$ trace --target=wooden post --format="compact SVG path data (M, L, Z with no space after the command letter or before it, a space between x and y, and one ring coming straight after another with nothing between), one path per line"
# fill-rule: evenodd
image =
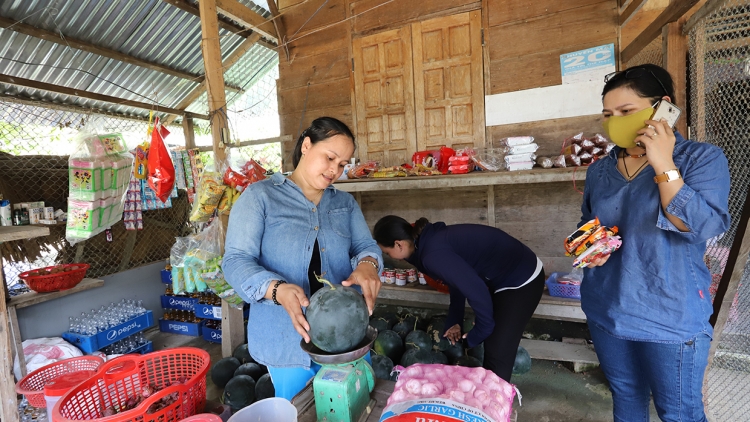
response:
M707 121L706 114L706 90L705 71L706 49L706 29L705 20L701 20L695 27L695 50L694 59L696 72L695 79L695 86L691 87L696 91L696 99L692 106L696 111L695 116L696 120L692 122L692 138L697 141L702 142L706 142L706 125Z
M494 185L489 185L487 188L487 225L492 227L496 227L495 201L495 189Z
M665 25L662 30L663 48L663 67L669 72L673 79L676 99L676 104L683 112L683 116L676 122L676 127L683 136L687 137L687 92L686 88L687 80L687 65L688 43L687 36L683 34L682 28L687 20L684 17L676 22Z
M209 117L213 142L214 159L217 164L225 159L224 142L230 139L223 140L225 130L228 126L226 116L226 99L225 95L221 51L219 38L216 0L203 0L199 4L202 34L202 40L201 45L204 63L207 91Z
M5 289L0 289L0 353L2 353L0 360L0 415L3 422L19 422L19 416L17 408L18 404L15 389L15 384L13 372L13 354L11 349L11 345L14 341L11 334L8 308L6 304L6 294ZM4 273L0 273L0 282L5 285Z
M231 357L236 347L244 343L245 329L243 311L234 307L229 305L226 301L222 300L222 357Z
M195 135L194 128L193 119L188 117L183 117L182 123L183 129L186 145L185 144L186 149L191 149L195 148Z

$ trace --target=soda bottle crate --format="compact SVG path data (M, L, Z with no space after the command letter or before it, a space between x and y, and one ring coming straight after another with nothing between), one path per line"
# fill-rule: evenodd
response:
M161 282L165 284L172 284L172 275L170 270L162 269L160 272L161 278Z
M88 354L101 349L122 339L131 335L145 330L154 325L153 311L149 311L123 323L91 336L75 333L65 332L61 335L65 340L76 346Z
M204 339L209 342L216 343L222 343L222 329L214 329L206 326L204 322L202 329L202 335Z
M161 295L161 302L162 308L169 309L173 309L191 311L195 311L196 307L198 303L198 299L185 296L177 296Z
M159 328L161 332L186 335L196 337L201 335L202 323L183 322L171 320L159 319Z
M197 303L195 306L195 314L200 318L218 320L222 320L222 310L221 306L216 306ZM249 306L245 305L243 309L243 315L246 320L249 313Z

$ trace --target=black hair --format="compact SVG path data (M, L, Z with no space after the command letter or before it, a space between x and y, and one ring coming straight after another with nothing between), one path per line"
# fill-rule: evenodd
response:
M297 141L293 152L292 159L293 167L296 168L302 156L302 145L306 137L309 137L312 144L325 140L337 135L343 135L351 139L356 149L355 137L347 125L339 120L331 117L321 117L314 120L308 128L301 133Z
M673 81L671 76L668 71L661 67L653 64L642 64L644 65L635 66L615 74L607 80L602 93L602 97L614 89L624 87L632 89L639 96L643 98L649 98L655 101L665 96L669 96L672 103L676 103Z
M403 218L393 215L388 215L383 217L375 224L373 232L373 237L379 245L392 248L397 240L409 240L415 242L425 226L430 222L424 217L419 219L412 225Z

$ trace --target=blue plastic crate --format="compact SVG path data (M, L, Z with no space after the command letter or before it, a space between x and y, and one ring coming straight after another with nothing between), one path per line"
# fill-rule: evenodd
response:
M153 311L147 311L146 313L138 316L126 322L92 336L87 336L75 333L65 332L61 335L65 340L73 344L86 353L92 353L131 335L145 330L154 325Z
M154 350L153 343L154 342L148 341L147 343L135 349L128 353L138 353L143 354L152 352Z
M194 311L198 303L198 299L185 296L175 296L161 295L161 302L162 308L173 309L181 310Z
M205 340L209 342L216 343L222 343L222 329L213 329L208 327L204 325L202 328L202 335Z
M201 335L201 323L191 323L167 320L160 319L159 322L160 331L169 333L186 335L191 336L196 336L196 337Z
M160 271L161 277L161 282L167 284L172 284L172 275L170 270L163 269Z
M568 273L563 273L555 272L550 275L546 282L547 287L550 295L551 296L575 299L581 300L580 289L580 285L562 284L557 282L557 277Z
M216 306L197 303L195 306L195 314L200 318L218 320L222 320L222 310L221 306ZM246 320L249 313L249 306L245 305L243 309L243 315Z

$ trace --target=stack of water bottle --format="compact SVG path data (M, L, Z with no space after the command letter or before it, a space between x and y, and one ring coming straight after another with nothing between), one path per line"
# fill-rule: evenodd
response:
M93 309L89 312L84 312L78 317L70 317L68 332L63 333L63 338L80 348L84 353L91 353L100 350L108 354L117 354L130 353L136 351L149 351L151 344L143 336L141 332L153 325L153 313L145 308L142 301L123 299L119 303L111 302L108 307L103 305L98 309Z

